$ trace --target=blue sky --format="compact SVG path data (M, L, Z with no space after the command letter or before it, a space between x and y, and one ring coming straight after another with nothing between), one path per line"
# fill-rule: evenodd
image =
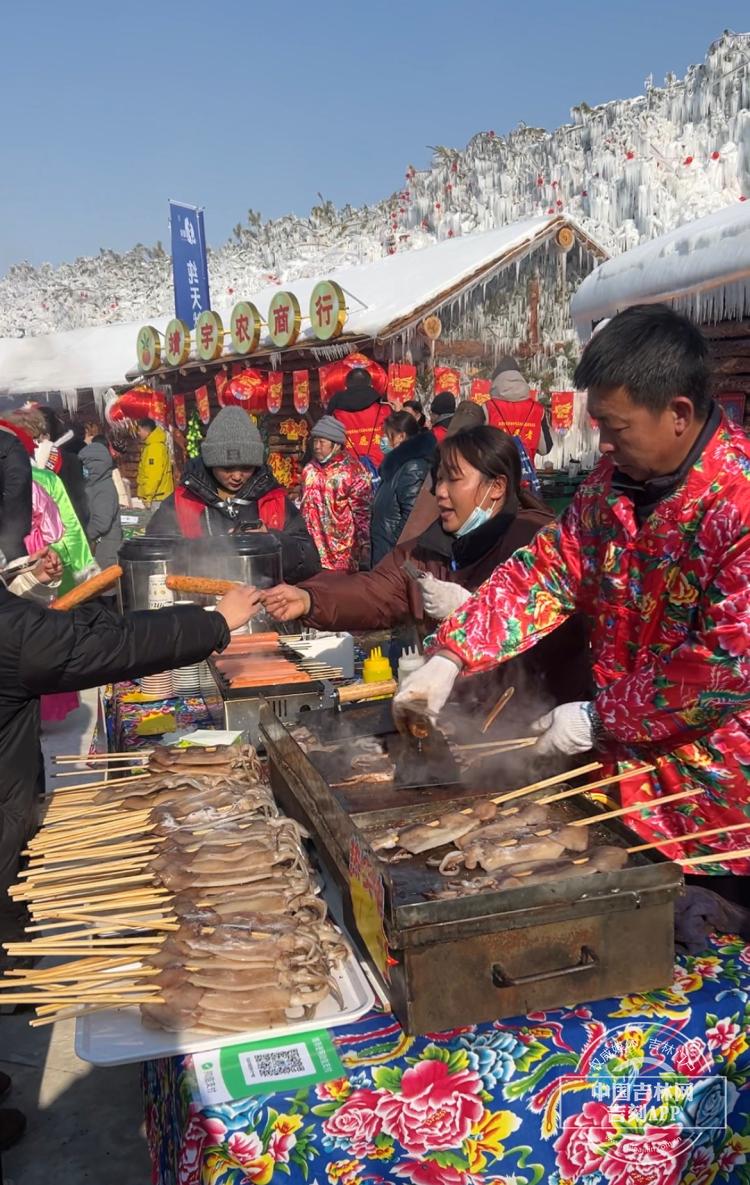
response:
M119 250L167 238L167 198L205 205L208 241L219 245L251 206L267 217L308 211L320 192L337 204L374 202L400 186L406 165L424 166L430 145L462 146L478 130L506 131L520 120L551 129L566 121L572 104L636 95L650 72L658 83L670 69L681 75L725 28L750 29L748 0L626 0L568 0L568 4L495 0L424 0L237 2L130 0L27 0L3 6L0 86L3 116L0 185L0 273L20 260L60 262L107 247Z

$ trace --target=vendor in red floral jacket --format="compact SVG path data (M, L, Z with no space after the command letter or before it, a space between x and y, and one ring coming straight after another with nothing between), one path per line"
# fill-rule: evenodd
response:
M320 571L318 552L301 515L266 465L264 444L255 423L241 407L228 407L220 411L210 425L201 446L201 457L189 461L176 492L163 500L147 526L147 535L193 538L252 530L264 531L276 536L281 545L284 579L292 585Z
M597 695L589 702L565 703L537 722L539 754L575 754L595 748L611 756L622 770L644 759L657 767L653 773L620 783L624 804L699 787L698 795L628 819L629 826L647 838L687 836L692 832L722 828L718 834L663 847L671 858L745 848L750 844L750 831L730 830L730 825L750 824L750 439L727 421L710 397L706 342L695 324L664 306L635 306L613 318L590 342L574 375L575 387L588 390L588 409L599 425L602 460L563 515L496 570L489 579L433 637L431 660L410 678L393 703L397 715L407 709L440 712L459 673L501 663L534 645L578 611L589 619ZM717 860L695 868L702 873L748 874L750 859L722 862Z
M361 463L345 450L346 434L342 424L332 416L324 415L313 427L311 434L312 459L303 469L301 512L318 551L323 569L354 573L369 558L370 514L372 499L372 485L369 475Z

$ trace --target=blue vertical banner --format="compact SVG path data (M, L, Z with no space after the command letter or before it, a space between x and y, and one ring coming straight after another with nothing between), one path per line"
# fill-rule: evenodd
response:
M203 209L170 200L169 204L175 307L175 315L193 329L199 315L210 308L207 257Z

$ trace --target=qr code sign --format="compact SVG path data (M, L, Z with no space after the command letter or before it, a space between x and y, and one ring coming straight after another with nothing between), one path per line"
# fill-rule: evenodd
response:
M240 1063L246 1082L250 1085L281 1079L290 1079L309 1076L315 1073L315 1066L308 1050L303 1043L270 1050L246 1052L240 1055Z

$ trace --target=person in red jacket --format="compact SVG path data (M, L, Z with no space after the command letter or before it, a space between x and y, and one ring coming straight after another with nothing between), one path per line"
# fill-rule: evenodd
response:
M576 388L588 390L588 412L599 424L602 459L559 520L542 529L531 545L504 562L457 614L442 623L431 645L432 658L407 681L394 702L395 713L424 710L436 715L446 703L459 673L497 665L534 646L578 611L589 622L596 694L588 699L563 704L535 723L540 738L533 755L570 757L595 748L623 773L646 761L654 770L620 782L624 804L654 799L650 812L628 814L628 825L646 840L669 839L662 851L669 860L709 854L699 871L717 879L750 875L750 859L723 861L722 854L747 847L747 832L728 828L750 823L750 441L742 429L729 423L711 396L707 343L695 324L664 305L635 306L619 314L588 343L575 374ZM699 792L691 798L659 806L659 799L690 788Z
M392 409L388 403L382 402L374 388L369 373L364 369L358 366L349 372L344 390L333 395L326 409L326 413L335 417L344 426L347 440L346 449L360 460L369 462L368 466L374 474L382 463L383 453L381 448L382 426Z
M281 544L284 578L293 584L321 570L318 552L301 515L266 465L264 444L255 423L241 407L228 407L219 412L210 425L201 446L201 456L189 462L177 490L162 501L147 527L147 535L200 538L206 535L222 535L249 530L265 531L276 536Z
M516 361L509 355L500 360L493 373L489 401L484 405L488 423L521 440L533 467L535 454L546 455L551 450L553 442L544 407L531 396L528 384L524 378Z
M456 410L456 398L450 391L442 391L435 396L430 406L430 428L438 444L442 443L448 433L448 428Z

